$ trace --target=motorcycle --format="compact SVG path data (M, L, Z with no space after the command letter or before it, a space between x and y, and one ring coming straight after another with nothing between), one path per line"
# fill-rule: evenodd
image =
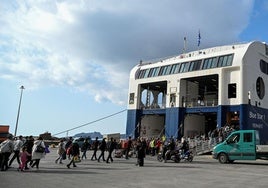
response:
M188 150L185 152L182 151L184 150L179 150L179 152L180 160L189 161L187 162L192 162L194 157L193 152L189 150Z
M165 151L163 152L159 152L157 156L157 160L160 162L164 161L163 160L167 161L166 160L171 160L177 163L179 163L181 159L180 156L179 150L174 150L170 152L165 156L166 151L165 153ZM165 158L166 156L166 159Z

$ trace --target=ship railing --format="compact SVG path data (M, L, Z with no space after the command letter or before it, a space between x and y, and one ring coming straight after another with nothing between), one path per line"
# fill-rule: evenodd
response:
M207 107L218 106L218 99L209 99L207 100L192 100L184 101L183 103L183 107L189 107L187 108L194 107Z

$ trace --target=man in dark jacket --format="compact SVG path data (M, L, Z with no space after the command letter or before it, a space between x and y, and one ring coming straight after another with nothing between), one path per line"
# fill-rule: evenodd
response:
M26 147L26 151L30 154L32 154L33 144L34 146L34 140L33 136L29 136L25 143L24 144ZM28 164L29 162L31 166L32 164L32 156L30 155L31 156L27 156L27 159L25 169L30 169L28 168Z
M144 166L144 160L146 153L146 149L147 143L146 145L146 140L144 139L139 138L137 142L137 144L136 149L138 153L137 158L137 164L135 165Z
M175 149L176 145L174 138L172 137L170 140L170 141L167 147L168 149L165 154L165 163L167 160L168 156L173 154Z
M107 158L106 163L109 163L109 158L111 161L112 162L113 162L112 153L114 149L115 149L117 144L116 145L116 140L112 138L111 139L108 150L109 153Z
M72 148L71 152L72 150L71 156L72 154L72 158L69 164L67 164L67 167L70 168L70 165L73 164L73 167L77 167L75 163L75 158L80 157L80 151L79 146L77 142L74 142L71 147L72 147Z
M99 147L99 148L101 151L101 153L99 157L98 158L98 162L100 162L101 156L104 162L105 160L104 153L107 148L106 143L106 138L103 138L103 139Z
M92 161L94 157L96 161L97 159L97 152L99 145L98 137L96 137L94 142L93 143L93 149L94 151L92 156L91 159Z
M89 150L90 142L89 144L88 139L85 139L83 145L82 143L81 150L82 154L81 159L85 158L86 159L87 159L86 155L88 148Z

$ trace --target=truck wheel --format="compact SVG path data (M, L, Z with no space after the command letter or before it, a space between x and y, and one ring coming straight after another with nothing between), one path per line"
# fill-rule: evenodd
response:
M228 159L227 155L224 153L220 153L218 159L220 163L227 163Z

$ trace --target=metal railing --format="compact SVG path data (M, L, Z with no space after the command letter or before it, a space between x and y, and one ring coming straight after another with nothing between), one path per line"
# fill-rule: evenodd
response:
M218 99L211 99L207 100L188 100L183 102L183 107L206 107L217 106L218 104Z
M211 138L208 140L202 140L192 139L189 141L190 147L191 148L195 155L199 155L207 153L212 152L214 146L218 144L220 142L219 139L220 138L215 137L217 138Z

